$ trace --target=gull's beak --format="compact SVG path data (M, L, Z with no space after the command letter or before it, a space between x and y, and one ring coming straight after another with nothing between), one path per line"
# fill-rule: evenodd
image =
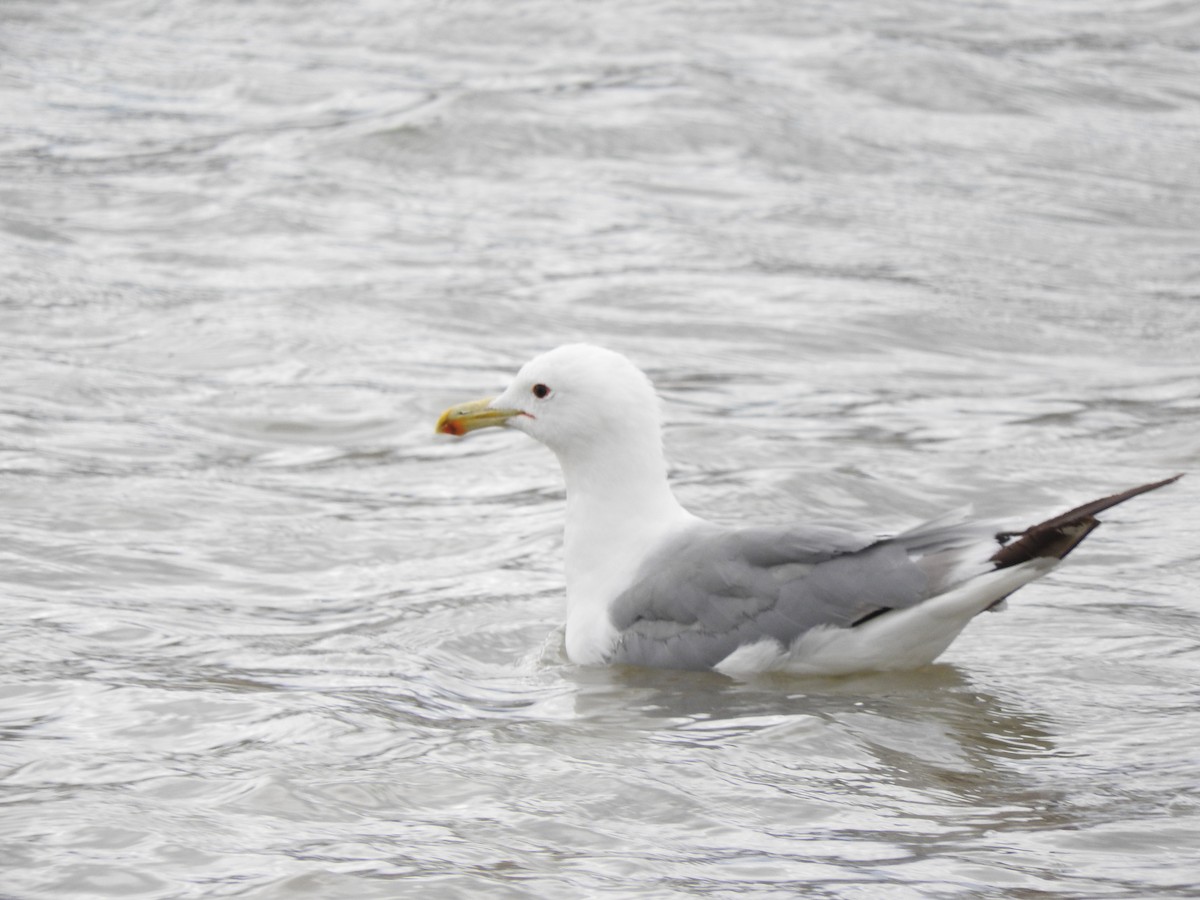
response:
M519 410L497 409L490 406L495 398L484 398L450 407L441 414L436 427L436 433L440 433L461 436L471 431L487 427L504 425L511 417L521 414Z

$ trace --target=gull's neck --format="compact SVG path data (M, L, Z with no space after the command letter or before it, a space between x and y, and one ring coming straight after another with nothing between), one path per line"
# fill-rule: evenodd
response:
M661 521L683 511L668 485L666 463L660 448L649 444L639 447L609 445L588 448L587 452L564 459L560 457L566 483L568 527L585 525L606 531L619 524L629 525L641 521Z
M601 662L614 637L608 617L608 606L633 579L643 558L666 538L696 519L679 504L668 485L666 463L657 434L652 438L608 440L558 454L566 482L567 506L564 547L568 605L567 616L567 652L575 663Z

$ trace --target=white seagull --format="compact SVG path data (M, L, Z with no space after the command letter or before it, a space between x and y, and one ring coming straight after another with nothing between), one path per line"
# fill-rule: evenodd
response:
M1019 587L1046 574L1098 525L1095 514L1134 496L1174 482L1179 475L1097 500L1025 529L999 533L956 513L889 537L813 525L731 528L708 522L683 509L668 485L657 394L647 376L619 353L584 343L558 347L526 363L501 395L448 408L437 423L437 432L458 435L494 425L523 431L556 453L566 481L565 570L567 598L566 653L577 665L624 664L683 669L714 669L739 678L767 671L830 675L917 668L935 660L978 613L994 608Z

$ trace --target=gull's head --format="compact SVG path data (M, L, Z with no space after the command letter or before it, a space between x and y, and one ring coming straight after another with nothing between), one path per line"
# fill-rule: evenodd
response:
M489 426L504 426L525 432L563 457L600 449L617 442L648 438L660 446L660 422L657 396L648 378L622 354L589 344L571 344L558 347L525 363L501 395L457 405L445 410L437 425L437 432L458 435Z

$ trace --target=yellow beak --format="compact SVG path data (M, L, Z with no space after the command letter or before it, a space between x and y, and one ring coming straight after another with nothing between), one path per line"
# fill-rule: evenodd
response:
M447 409L441 414L436 427L436 433L441 433L461 436L471 431L487 427L503 425L508 419L520 414L519 410L496 409L489 407L494 398L485 398L458 404Z

